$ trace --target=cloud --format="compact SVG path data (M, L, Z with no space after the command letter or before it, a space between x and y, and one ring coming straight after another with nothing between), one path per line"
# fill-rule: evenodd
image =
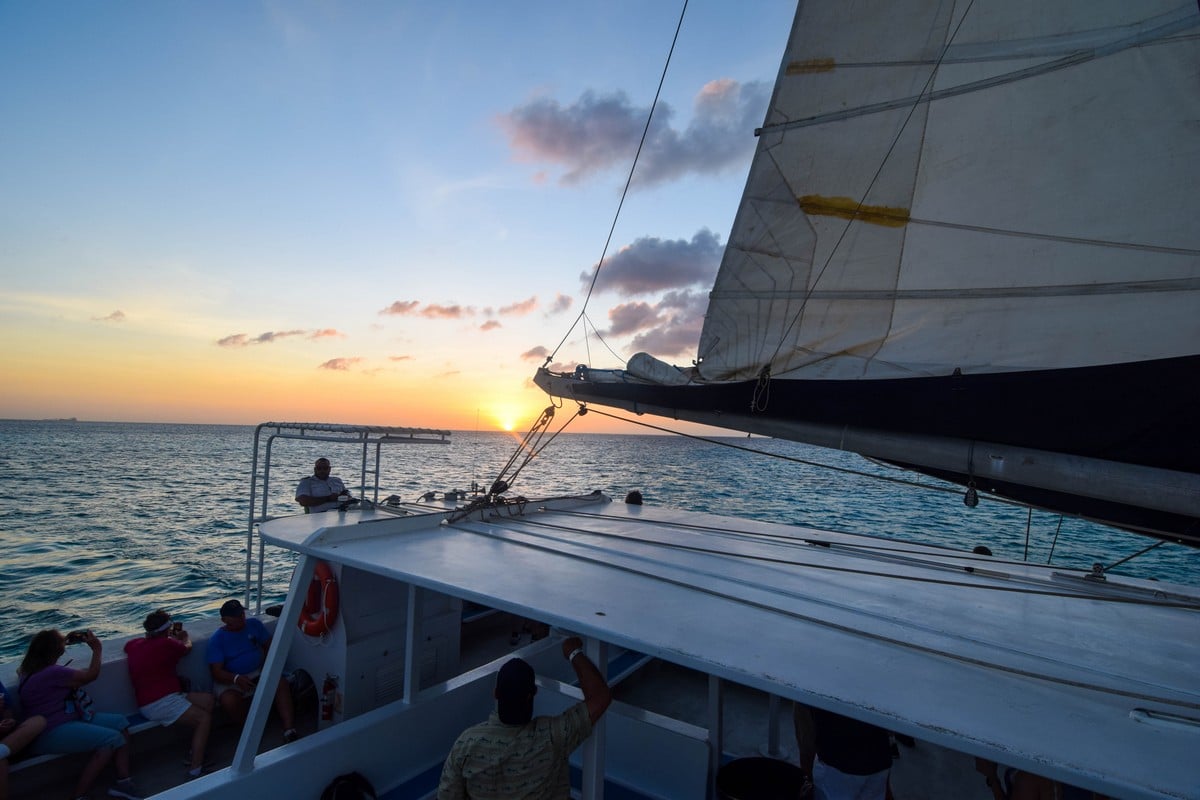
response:
M614 336L625 335L646 329L662 323L663 319L657 310L649 304L644 302L637 302L619 305L611 309L608 313L610 324L608 334Z
M408 361L413 359L413 357L409 355L401 355L399 356L388 356L388 360L397 362L402 361Z
M556 296L549 309L549 314L557 314L569 310L573 303L573 299L571 296L559 293Z
M501 323L495 320L488 320L479 326L479 330L485 332L503 327Z
M111 322L120 323L126 321L126 316L122 310L116 310L104 317L92 317L92 321Z
M415 315L433 319L457 319L474 316L478 312L472 307L465 307L458 305L427 304L422 308L420 301L397 301L377 313L384 315L410 316Z
M573 105L565 106L550 98L539 98L498 117L497 123L509 138L509 144L519 161L557 165L564 170L558 182L567 185L578 184L594 174L629 165L640 139L649 109L634 107L622 92L602 96L588 90ZM743 163L754 147L753 129L761 123L769 96L767 84L760 82L741 83L727 78L707 83L694 98L692 119L682 131L671 126L675 111L666 103L658 104L634 177L634 185L651 186L680 178L686 174L717 174Z
M318 369L338 371L349 371L355 365L364 360L359 357L345 357L331 359L319 365Z
M307 338L315 340L326 338L345 338L345 334L335 329L329 328L314 331L309 334Z
M303 330L290 330L288 331L277 332L271 331L265 332L252 339L249 344L263 344L272 343L281 339L304 335L307 332Z
M538 301L535 295L525 300L521 301L502 307L498 310L498 314L502 316L523 316L529 314L537 308Z
M707 298L703 293L683 292L670 292L655 304L640 302L621 304L611 309L608 314L610 325L606 335L611 337L632 335L630 342L633 349L667 357L694 353L699 340Z
M688 320L677 320L634 337L631 342L634 350L647 352L668 358L673 356L694 355L698 346L702 324L702 318Z
M395 301L389 306L378 313L382 315L395 315L402 316L414 313L419 305L419 301Z
M709 286L715 277L723 249L719 237L707 229L702 229L694 235L690 242L682 239L666 240L653 237L643 237L624 247L605 261L596 284L596 291L611 290L624 297L636 296L666 289L676 289L694 285ZM591 272L579 275L585 288L591 281Z
M426 318L441 319L458 319L468 316L474 316L475 310L469 307L464 307L456 304L447 306L435 304L428 304L418 313Z
M311 340L345 336L335 329L322 329L311 331L297 329L285 331L267 331L252 337L244 333L233 334L218 339L216 345L223 347L244 347L252 345L270 344L283 339L300 336L305 336Z
M540 345L532 348L521 354L520 358L524 360L544 360L550 353L549 349Z

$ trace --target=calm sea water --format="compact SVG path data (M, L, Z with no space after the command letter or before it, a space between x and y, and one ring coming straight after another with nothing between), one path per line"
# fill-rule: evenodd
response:
M161 424L0 422L0 467L7 487L0 494L0 580L8 607L0 634L0 660L19 658L31 634L42 628L93 628L101 637L136 633L147 611L164 606L182 620L211 615L224 599L241 594L244 584L253 427ZM1045 563L1053 550L1053 564L1086 568L1096 561L1110 564L1145 547L1153 541L1068 519L1037 513L985 500L974 511L963 506L960 494L915 489L676 436L562 434L520 474L512 493L531 496L602 490L619 499L630 489L641 490L646 502L965 548L986 543L998 557L1025 558L1028 520L1028 560ZM516 449L516 439L508 434L458 432L448 446L392 447L385 459L384 492L416 500L422 493L489 484ZM328 455L349 486L362 450L353 446L290 442L278 444L272 462L271 514L295 513L293 490L318 455ZM1200 585L1200 552L1175 545L1165 545L1113 571L1125 574ZM736 437L722 441L779 455L885 475L912 477L850 456L788 442ZM294 561L289 554L268 550L264 602L281 602Z

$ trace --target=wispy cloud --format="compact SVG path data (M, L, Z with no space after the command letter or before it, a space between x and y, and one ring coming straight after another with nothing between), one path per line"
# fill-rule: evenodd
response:
M397 301L379 311L379 315L406 316L419 316L432 319L458 319L475 316L477 312L475 308L467 306L453 305L427 304L423 306L419 301Z
M269 331L253 336L243 333L228 335L217 340L216 345L223 347L243 347L254 345L270 344L283 339L307 335L311 339L325 338L327 336L342 336L338 332L331 329L326 329L322 331L291 330L287 331Z
M543 360L549 355L550 351L544 346L539 345L532 348L521 354L520 358L524 360Z
M718 236L703 228L690 240L665 240L653 237L643 237L624 247L605 261L596 284L597 291L612 290L625 298L668 289L710 285L715 277L723 249ZM580 274L580 280L585 287L591 282L592 274L588 272Z
M107 316L101 317L92 317L92 321L113 322L120 323L126 321L126 316L124 312L120 310L115 310Z
M420 315L427 318L438 319L460 319L465 317L474 316L475 312L474 308L461 306L456 304L450 305L429 304L420 310Z
M338 371L348 371L357 364L364 360L359 357L343 357L329 360L319 365L318 369Z
M502 307L498 310L498 314L502 316L523 316L528 314L535 310L539 304L536 296L532 296L527 299Z
M412 360L414 358L410 355L401 355L397 356L388 356L388 360L396 362Z
M602 95L589 91L568 107L550 98L539 98L498 117L498 123L508 136L510 147L519 159L530 163L555 165L564 170L558 181L564 185L578 184L593 175L630 162L641 136L648 108L633 106L624 92ZM666 102L658 105L634 177L634 184L649 186L674 180L686 174L717 174L743 162L754 146L753 130L762 120L769 94L764 82L741 83L727 78L707 83L694 98L692 119L683 130L671 126L675 112Z
M389 315L406 316L414 313L420 304L418 301L395 301L389 306L381 310L378 314L385 315Z
M327 338L345 338L345 334L335 329L327 328L311 332L308 337L310 339L317 340Z
M485 332L503 327L499 321L495 320L488 320L479 326L479 330Z
M559 293L551 304L548 313L551 314L557 314L562 313L570 309L573 303L573 299L571 296Z

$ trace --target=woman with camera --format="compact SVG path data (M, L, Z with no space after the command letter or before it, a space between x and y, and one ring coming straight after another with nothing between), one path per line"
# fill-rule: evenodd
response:
M128 722L123 714L94 712L81 688L99 677L102 655L101 641L90 631L79 631L64 637L57 629L42 630L34 636L18 671L20 699L24 716L42 715L46 721L45 731L29 746L32 754L94 752L78 779L74 793L76 797L86 797L93 783L110 759L115 761L117 781L108 791L109 796L140 800L130 777ZM90 664L86 669L78 670L57 663L68 643L86 643L91 650Z

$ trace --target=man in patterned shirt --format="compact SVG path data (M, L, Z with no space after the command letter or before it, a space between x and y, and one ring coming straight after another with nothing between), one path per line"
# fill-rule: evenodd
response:
M562 650L577 675L585 699L557 716L532 718L535 687L533 667L520 658L510 659L498 672L495 693L497 706L487 721L467 729L456 741L444 765L437 793L438 800L561 800L570 796L568 757L591 733L593 726L611 703L611 692L602 674L583 652L581 639L571 636L562 642Z

